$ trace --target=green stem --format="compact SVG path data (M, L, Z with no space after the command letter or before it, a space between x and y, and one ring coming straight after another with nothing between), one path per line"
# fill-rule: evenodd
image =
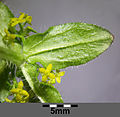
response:
M13 79L13 87L11 88L16 88L17 86L17 81L15 76Z
M22 24L20 23L19 22L20 31L19 32L20 34L24 32L23 31L24 29Z
M24 43L25 39L22 35L15 34L15 36L21 38L23 43Z
M23 25L24 28L27 23L26 21Z

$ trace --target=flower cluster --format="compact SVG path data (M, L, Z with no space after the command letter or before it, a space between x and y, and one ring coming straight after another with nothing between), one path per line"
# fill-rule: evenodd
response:
M3 41L7 40L8 42L13 44L14 41L16 37L16 35L14 34L9 33L9 32L6 28L4 31L6 35L5 35L3 39L5 40Z
M64 71L62 72L56 72L56 73L52 71L52 64L49 64L46 69L44 68L40 68L39 70L42 76L42 81L44 82L48 82L50 84L55 84L57 80L58 83L62 82L61 81L61 76L64 76L65 72Z
M25 14L21 12L19 13L21 14L18 18L14 17L16 18L11 18L10 25L11 26L13 27L20 23L26 23L31 24L32 20L32 17L27 15L28 14Z
M28 92L27 91L23 89L23 83L21 80L18 84L18 87L10 90L11 93L15 95L14 96L13 100L8 100L10 99L6 98L6 102L13 103L24 103L28 102L29 96Z
M9 25L9 29L7 30L6 28L4 31L6 35L4 37L4 42L9 45L10 44L14 45L14 40L21 44L22 41L24 41L24 38L28 36L29 36L30 31L31 32L36 33L38 32L36 31L31 27L29 26L25 27L27 23L31 25L32 20L32 16L27 16L29 15L21 12L20 13L21 15L17 18L18 17L11 18ZM18 24L19 24L19 29L18 27L14 27Z

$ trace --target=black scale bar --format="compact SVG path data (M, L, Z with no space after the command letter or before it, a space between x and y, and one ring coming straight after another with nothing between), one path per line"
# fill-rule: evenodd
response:
M72 104L71 107L78 107L78 105L74 104Z
M44 104L41 106L46 107L78 107L78 105L76 104Z
M61 105L57 104L57 107L63 107L65 106Z
M49 105L45 105L47 104L43 105L43 107L49 107Z

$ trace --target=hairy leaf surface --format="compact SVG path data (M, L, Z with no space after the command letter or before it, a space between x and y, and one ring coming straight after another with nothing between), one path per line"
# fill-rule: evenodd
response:
M40 62L45 68L48 64L52 64L53 65L53 69L59 69L64 68L70 66L74 66L87 63L89 61L95 58L103 52L109 47L113 40L113 37L109 31L107 31L107 30L95 25L83 23L65 23L67 24L63 24L56 26L50 27L46 32L42 34L38 34L30 36L29 38L25 40L24 47L24 53L26 57L28 62L33 64L36 62Z
M3 37L5 34L4 30L5 28L8 29L8 24L10 20L11 17L12 19L13 15L11 11L10 11L8 7L1 2L0 3L0 33Z

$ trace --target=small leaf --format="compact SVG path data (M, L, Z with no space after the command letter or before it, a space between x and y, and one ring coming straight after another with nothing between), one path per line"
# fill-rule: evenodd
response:
M4 102L6 97L8 97L10 93L9 91L11 87L10 83L8 79L9 72L9 68L8 70L6 63L4 62L6 61L0 60L0 102Z
M24 47L24 52L26 55L27 61L32 64L39 62L45 67L47 67L48 64L52 64L53 65L53 69L58 69L65 68L69 66L76 66L82 64L84 64L91 60L95 58L103 52L109 47L113 40L113 37L109 31L107 31L107 30L95 25L83 23L67 23L61 25L50 27L45 33L41 34L32 35L25 40Z
M9 26L8 25L11 17L12 19L13 15L7 6L5 5L1 2L0 3L0 46L4 47L5 46L2 40L3 36L5 36L5 34L4 30L7 29L8 29Z
M63 103L63 101L60 94L57 90L58 89L53 88L55 87L47 83L39 82L38 78L37 78L39 74L39 70L38 72L37 69L36 65L33 65L25 63L25 64L22 65L21 68L24 75L29 84L29 85L33 91L35 93L42 103Z
M8 7L1 2L0 3L0 33L3 37L5 34L4 30L5 28L8 29L8 24L10 20L11 17L12 19L13 15L11 11L10 11Z

